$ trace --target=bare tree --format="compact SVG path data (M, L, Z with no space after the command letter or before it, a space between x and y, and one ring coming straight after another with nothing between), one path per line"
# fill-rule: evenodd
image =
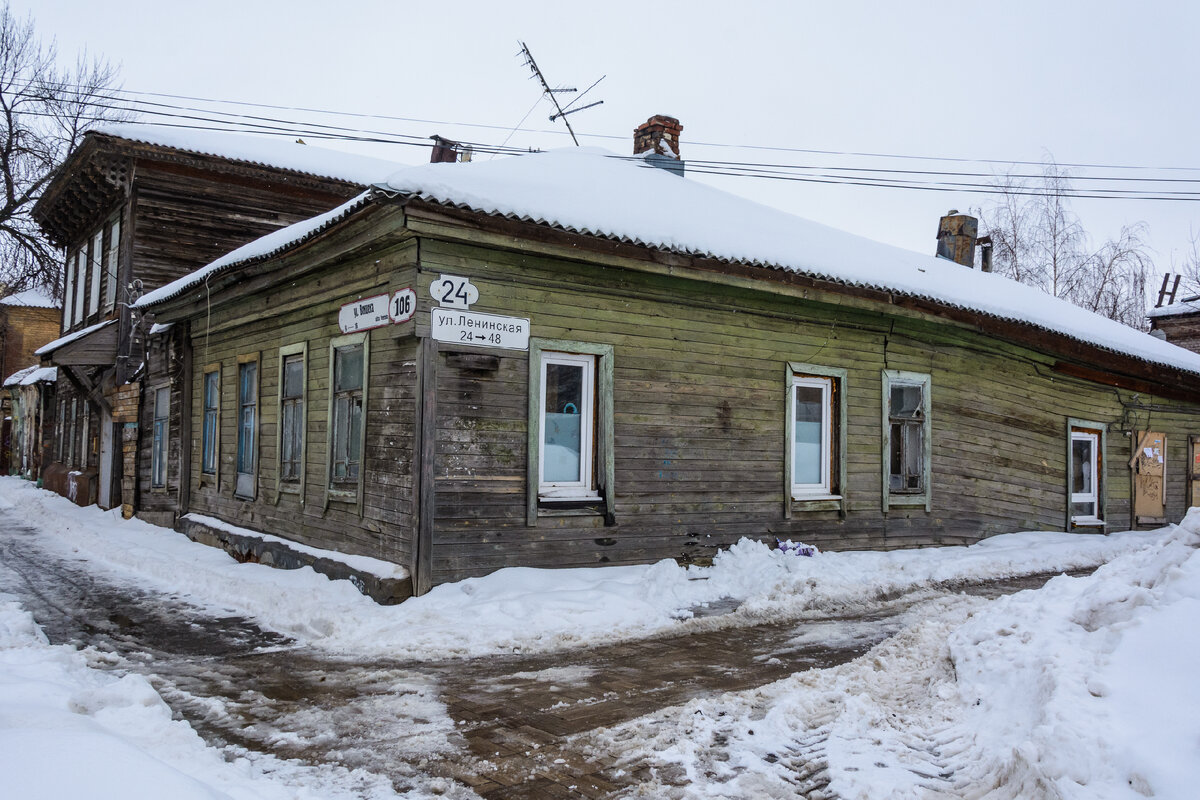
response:
M44 43L38 38L31 19L17 20L6 2L0 10L0 178L3 182L3 197L0 206L0 296L28 288L41 287L59 297L61 265L54 250L41 234L30 213L57 167L78 143L90 123L99 120L120 120L128 115L116 107L116 69L106 61L81 55L72 68L59 68L55 42Z
M1152 268L1144 222L1124 227L1116 239L1105 241L1098 249L1092 250L1089 236L1070 207L1071 187L1068 173L1052 161L1045 165L1041 179L1029 180L1007 175L997 180L997 200L977 211L982 229L992 237L994 271L1135 328L1145 329L1146 288Z

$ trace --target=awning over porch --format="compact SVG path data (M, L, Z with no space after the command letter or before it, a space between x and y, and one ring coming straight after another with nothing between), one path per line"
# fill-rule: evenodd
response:
M51 342L34 352L40 357L47 358L53 363L62 366L112 366L116 363L118 330L117 319L111 319L72 333Z

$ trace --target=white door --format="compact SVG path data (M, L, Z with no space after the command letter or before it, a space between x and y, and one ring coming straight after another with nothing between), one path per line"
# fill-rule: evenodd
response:
M101 407L100 414L100 438L98 504L101 508L107 509L112 506L111 489L112 484L113 450L113 422L109 412Z

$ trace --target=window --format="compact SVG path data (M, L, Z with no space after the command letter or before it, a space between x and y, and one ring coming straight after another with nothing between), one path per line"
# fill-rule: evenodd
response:
M151 488L165 488L167 484L168 436L168 430L170 406L170 387L162 387L155 390L153 414L153 435L151 469Z
M1077 420L1069 420L1068 465L1068 528L1079 527L1104 526L1104 474L1105 428L1104 424Z
M238 412L236 473L235 495L242 498L251 499L255 496L257 457L258 360L244 360L239 364L238 375Z
M575 498L598 496L593 479L595 460L593 437L595 398L595 356L587 354L545 353L542 360L541 425L539 495L548 498L558 497Z
M66 400L59 400L57 412L55 458L56 462L63 463L65 431Z
M102 226L94 235L91 246L90 281L90 287L88 307L88 317L99 310L101 293L101 268L103 252L103 242L104 230Z
M923 505L927 511L931 510L930 463L931 450L930 427L930 375L919 373L885 370L883 374L883 483L884 511L890 506L907 505Z
M76 258L76 254L70 253L67 258L65 265L65 290L63 298L63 331L65 332L69 330L73 324L73 313L72 309L73 287L74 266Z
M845 438L842 421L845 417L844 387L847 371L789 361L787 375L785 490L788 496L787 515L791 512L793 501L801 501L797 507L809 510L843 509L842 496L845 483Z
M202 443L201 475L217 475L219 444L220 371L218 365L214 365L204 372L202 387L203 396Z
M530 345L530 439L529 494L527 522L535 526L538 513L556 513L565 508L591 508L612 520L615 507L613 494L612 347L608 345L533 339Z
M280 490L302 492L302 483L304 475L305 431L306 426L305 405L306 367L306 344L301 344L280 348L279 413L278 481ZM361 425L361 403L359 408Z
M67 448L67 452L66 459L64 463L71 467L75 467L75 441L76 421L78 416L77 399L72 397L66 434Z
M334 486L357 483L360 475L363 398L364 349L361 343L334 348L333 421L331 447L332 458L331 479Z
M111 220L109 228L109 235L108 248L106 256L104 306L106 311L112 310L115 306L117 290L118 269L120 246L120 216L118 215Z
M86 243L80 250L77 255L76 261L75 294L74 302L75 306L74 315L75 322L82 322L85 316L85 309L84 302L85 298L86 266L87 248Z

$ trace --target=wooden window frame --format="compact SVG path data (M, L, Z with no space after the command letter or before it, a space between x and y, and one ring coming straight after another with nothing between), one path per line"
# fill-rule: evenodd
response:
M69 423L70 431L66 438L67 444L67 454L66 459L63 463L72 469L76 467L75 450L75 436L77 427L78 409L78 398L72 396L71 403L71 408L69 416Z
M64 449L66 410L67 403L65 398L59 398L57 405L56 444L56 454L55 461L59 463L65 463L63 460Z
M151 491L158 493L166 493L169 482L169 449L171 392L169 383L154 386L152 390L151 417L151 462L150 479ZM158 401L162 392L166 392L166 407L164 416L159 417ZM161 445L161 457L159 445L159 424L162 420ZM162 481L158 483L158 475L161 470Z
M836 510L844 515L846 508L847 478L847 424L847 370L799 362L788 362L785 377L785 456L784 475L785 517L791 517L794 511L821 511ZM829 389L826 399L825 445L823 449L826 477L823 488L798 487L793 483L794 461L795 388L799 385L811 385L807 382L824 381Z
M309 370L307 341L296 344L280 347L278 357L277 414L276 481L276 503L281 493L299 494L300 503L304 503L307 468L307 448L308 378ZM283 468L284 404L284 387L285 365L288 359L299 355L302 369L301 390L299 397L300 417L300 444L298 476L294 479L284 479L282 472Z
M327 411L324 508L328 509L331 502L354 504L359 517L363 515L364 481L366 473L366 435L369 405L370 371L370 338L368 331L331 338L328 348L328 373L327 377L328 395ZM336 387L335 382L336 350L355 345L362 345L362 422L359 433L359 474L356 482L340 482L335 485L333 477L334 447L334 422ZM345 488L354 485L353 489Z
M614 350L613 345L551 339L531 339L529 345L528 375L527 498L527 526L536 527L538 516L578 513L602 513L607 524L615 524L615 490L613 400L613 376ZM593 443L593 472L594 494L565 497L548 497L543 495L541 482L544 381L545 358L547 354L592 356L594 364Z
M221 364L217 362L204 367L200 384L201 432L199 486L210 485L219 486L221 430L221 395L222 387ZM206 438L206 422L209 408L207 405L206 386L208 375L216 374L216 402L212 429L213 437L212 460L214 468L210 471L206 470L205 458Z
M241 500L252 500L257 499L258 477L261 441L261 389L262 375L260 353L238 355L234 396L236 435L235 440L233 496ZM250 447L250 454L253 461L250 472L243 472L241 463L243 427L243 406L248 404L243 403L241 394L242 380L242 370L249 364L255 364L253 440ZM243 475L249 476L250 493L239 491Z
M882 509L885 514L892 508L905 507L923 507L926 512L932 512L932 430L931 397L932 382L931 374L896 370L882 370L882 416L881 447ZM921 458L922 490L917 492L893 492L890 487L891 473L891 390L894 385L921 387L922 393L921 409L923 417Z
M121 228L121 214L117 211L106 224L108 240L108 246L105 252L103 309L104 313L109 313L115 309L117 297Z
M1107 484L1106 478L1107 464L1107 427L1104 423L1068 417L1066 436L1066 479L1065 483L1066 511L1066 530L1104 528L1107 524L1106 504ZM1097 442L1097 449L1094 454L1094 479L1096 514L1091 517L1074 514L1072 508L1073 503L1074 443L1078 434L1094 438Z

